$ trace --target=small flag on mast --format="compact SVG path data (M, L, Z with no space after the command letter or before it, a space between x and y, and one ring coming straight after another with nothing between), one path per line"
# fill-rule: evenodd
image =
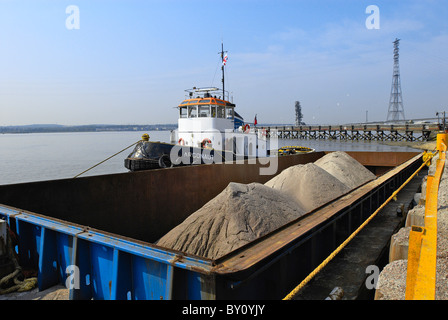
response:
M257 115L255 115L254 124L256 127L257 123Z
M223 58L223 66L225 66L228 59L227 52Z

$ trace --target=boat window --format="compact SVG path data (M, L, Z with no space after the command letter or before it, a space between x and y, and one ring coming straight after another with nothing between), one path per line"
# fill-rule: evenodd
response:
M188 109L188 117L191 118L196 118L197 116L197 106L189 106Z
M203 99L198 103L210 103L210 100L212 99Z
M225 108L220 106L218 106L217 109L217 118L224 118L225 116Z
M199 117L210 117L210 106L208 105L202 106L202 105L198 107L199 109Z
M226 110L226 118L229 119L234 119L234 108L232 107L227 107Z
M183 107L179 108L180 116L179 114L180 118L187 118L187 107Z
M211 117L214 118L216 117L216 106L211 106Z
M198 100L191 100L187 102L191 104L198 103Z
M190 101L186 100L182 102L181 105L188 104L189 102Z

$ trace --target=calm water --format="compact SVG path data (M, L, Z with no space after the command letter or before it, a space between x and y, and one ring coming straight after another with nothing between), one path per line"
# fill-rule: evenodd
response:
M12 184L16 183L57 179L71 178L100 162L139 140L144 132L90 132L86 133L46 133L24 134L0 134L0 184ZM353 142L321 140L279 140L279 147L287 145L299 145L314 148L318 151L417 151L411 148L382 145L376 142ZM81 176L86 176L128 172L124 165L124 158L133 150L130 148L123 152L94 168ZM170 142L170 131L154 131L149 133L151 141L157 141Z

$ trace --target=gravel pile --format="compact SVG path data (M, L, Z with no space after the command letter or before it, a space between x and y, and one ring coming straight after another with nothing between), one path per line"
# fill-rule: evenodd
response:
M270 232L303 215L307 212L288 196L281 192L258 183L244 184L230 183L226 189L179 225L173 229L158 241L157 245L208 258L215 259L240 247Z
M377 288L375 294L375 300L405 300L406 280L407 264L407 260L397 260L390 263L383 269L381 273L377 284Z
M377 288L375 294L375 300L404 300L406 292L407 262L407 260L397 260L388 264L381 273L377 284ZM442 259L438 258L436 265L436 277L435 296L435 300L448 300L448 259Z
M227 188L156 242L160 246L211 259L216 259L260 237L273 231L310 211L319 207L352 190L354 185L359 185L375 177L373 174L365 174L365 168L352 158L340 152L336 152L325 156L321 163L321 167L313 163L293 166L286 169L265 184L254 183L248 184L230 183ZM350 186L346 185L341 180L349 182ZM339 176L337 179L331 172ZM344 165L345 160L348 164Z
M374 174L345 152L338 151L332 152L317 160L315 164L323 169L335 177L351 189L356 188L363 184L376 178Z
M277 176L265 183L265 185L274 189L279 190L291 196L303 208L308 211L313 210L324 204L329 202L351 190L351 188L346 185L325 170L313 163L309 163L304 165L298 165L290 167L284 170Z

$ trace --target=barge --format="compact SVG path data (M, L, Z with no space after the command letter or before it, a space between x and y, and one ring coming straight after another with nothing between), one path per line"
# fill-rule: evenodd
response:
M21 267L36 270L39 291L58 284L68 285L71 299L126 300L150 300L189 299L193 300L238 299L281 299L335 248L375 210L421 165L422 154L410 152L346 152L377 175L376 179L240 248L214 260L161 247L153 244L163 235L218 194L231 182L247 183L268 181L272 176L259 174L263 162L251 163L248 158L241 163L232 163L182 167L88 177L6 185L0 185L0 218L6 221L11 232L18 241L14 245ZM289 166L313 162L325 155L325 152L279 156L277 174Z

